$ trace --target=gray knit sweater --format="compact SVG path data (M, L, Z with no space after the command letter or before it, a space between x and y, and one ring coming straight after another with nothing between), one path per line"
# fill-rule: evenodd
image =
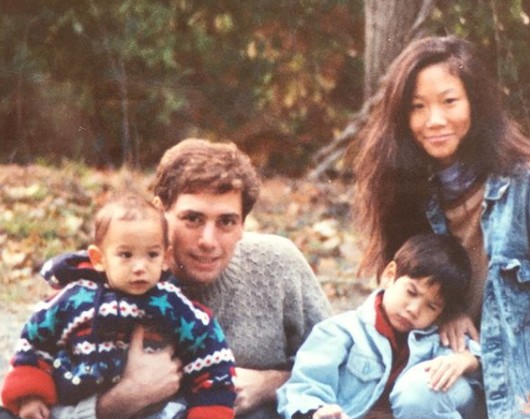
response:
M280 236L256 233L245 233L238 245L231 263L214 283L202 288L183 288L184 293L190 298L198 301L211 309L225 332L228 344L234 353L237 367L253 369L289 369L297 351L315 324L327 317L331 311L330 305L309 265L302 254L290 240Z
M256 233L245 233L237 246L235 254L228 267L214 283L206 287L192 288L188 287L183 289L187 296L200 302L211 309L224 330L228 344L235 355L236 366L253 369L290 369L294 356L314 325L328 316L331 312L331 307L310 267L302 254L290 240L279 236ZM96 409L96 396L83 400L75 406L56 406L51 414L57 419L94 419Z

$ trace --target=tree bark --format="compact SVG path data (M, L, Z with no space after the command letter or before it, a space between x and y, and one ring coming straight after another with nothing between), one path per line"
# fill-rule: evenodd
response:
M365 103L360 111L353 115L351 121L338 137L333 140L314 157L316 167L309 173L309 177L313 179L319 178L328 171L335 168L338 161L344 156L344 151L351 140L364 125L380 80L384 75L389 65L407 44L413 40L426 35L425 24L431 15L436 5L436 0L365 0L365 11L364 98Z
M394 1L382 0L365 0L365 15L365 77L364 88L365 100L369 99L377 88L379 80L392 61L409 42L423 34L424 23L431 13L435 5L435 0L398 0Z

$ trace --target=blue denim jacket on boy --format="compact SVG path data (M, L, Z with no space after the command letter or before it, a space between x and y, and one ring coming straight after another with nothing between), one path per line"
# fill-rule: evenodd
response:
M511 176L490 176L486 182L484 201L482 207L481 225L487 255L489 260L488 275L485 285L480 332L481 333L482 363L489 419L498 419L526 417L520 411L520 403L530 391L530 201L530 170L516 169ZM439 203L434 197L427 207L427 216L435 233L448 233L447 224Z
M297 354L291 378L278 391L278 411L286 418L291 418L296 411L304 413L311 409L316 409L325 404L338 404L350 418L363 418L381 396L390 374L392 361L392 350L388 340L375 329L375 295L382 290L375 290L357 310L336 315L317 324ZM410 355L406 366L396 381L394 391L399 385L399 380L411 367L440 355L451 353L450 349L442 347L436 325L424 330L413 330L408 337ZM480 348L478 343L469 340L469 346L472 353L479 356ZM393 403L399 403L392 391L390 398ZM409 387L406 391L409 394L419 394ZM421 383L427 388L427 381Z

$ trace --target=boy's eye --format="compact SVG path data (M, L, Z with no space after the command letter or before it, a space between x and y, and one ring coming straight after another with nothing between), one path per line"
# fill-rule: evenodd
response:
M118 256L122 258L123 258L127 259L132 257L132 252L128 251L122 251L124 252L119 252Z
M159 257L160 253L156 251L152 251L148 253L148 255L149 257L154 259L155 258Z

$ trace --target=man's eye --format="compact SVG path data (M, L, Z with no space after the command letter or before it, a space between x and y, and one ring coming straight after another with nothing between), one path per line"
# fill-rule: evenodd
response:
M220 217L218 221L218 226L224 230L231 229L237 224L237 220L235 217L231 216L223 216L225 217Z
M183 218L187 223L192 224L198 224L202 223L203 219L203 218L201 215L197 214L188 214L183 217Z

